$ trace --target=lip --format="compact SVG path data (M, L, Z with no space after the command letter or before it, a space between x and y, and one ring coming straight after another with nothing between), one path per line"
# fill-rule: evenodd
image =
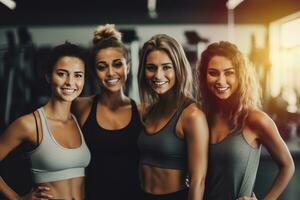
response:
M61 92L62 90L63 94L70 95L74 94L77 90L72 88L61 88Z
M223 93L227 91L228 89L229 91L229 87L214 87L217 92L219 93Z
M160 81L154 80L156 81L152 81L152 84L157 87L159 87L167 83L168 83L168 81L164 81L158 80Z
M105 83L110 86L114 86L115 85L119 82L120 78L109 78L111 79L107 79L106 78Z

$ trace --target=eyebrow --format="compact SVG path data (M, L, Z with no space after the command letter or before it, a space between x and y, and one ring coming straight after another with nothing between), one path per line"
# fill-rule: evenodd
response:
M231 68L227 68L222 71L236 70L235 69L234 67L229 67ZM210 68L206 69L208 70L218 70L216 68L212 67Z
M62 69L57 69L57 71L61 71L65 72L69 74L70 72L68 70ZM76 71L73 73L82 73L83 74L85 72L81 71Z

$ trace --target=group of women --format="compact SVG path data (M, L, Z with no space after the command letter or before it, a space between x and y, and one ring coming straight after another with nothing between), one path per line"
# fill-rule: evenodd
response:
M29 193L21 197L8 186L1 177L0 182L0 192L8 199L23 199L108 200L198 200L202 199L215 200L256 199L253 190L262 144L266 147L279 168L278 173L264 199L277 199L286 186L294 173L293 160L273 121L260 109L260 96L255 74L245 60L242 54L234 44L224 41L209 45L201 55L201 59L196 69L197 76L193 78L191 68L181 45L173 38L164 34L155 35L142 46L138 74L140 105L124 94L124 86L131 67L129 55L121 39L121 34L111 25L99 26L95 31L91 53L91 66L101 88L101 93L90 97L78 97L83 88L88 56L80 47L67 43L54 48L50 56L46 72L46 78L51 88L52 94L47 104L35 111L19 118L10 125L0 137L0 161L20 144L26 144L28 151L35 185Z

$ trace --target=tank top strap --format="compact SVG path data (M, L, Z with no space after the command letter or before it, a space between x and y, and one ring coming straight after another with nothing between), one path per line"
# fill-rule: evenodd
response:
M77 128L80 134L82 143L86 142L84 140L83 134L81 130L80 126L75 116L71 113L72 118L75 122Z
M91 109L89 116L90 117L92 118L90 119L96 119L97 106L99 95L98 94L94 96L92 104Z
M44 137L51 138L50 131L48 129L47 120L43 107L41 107L37 109L38 112L40 117L41 123L42 135L43 139Z
M175 130L177 123L183 111L194 102L188 102L178 109L177 110L171 119L168 124L169 127L169 125L175 128L172 130Z
M132 99L130 99L132 108L132 116L139 116L139 112L135 101Z

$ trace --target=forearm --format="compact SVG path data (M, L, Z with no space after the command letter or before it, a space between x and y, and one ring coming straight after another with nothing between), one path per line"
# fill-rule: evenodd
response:
M204 195L205 181L204 179L199 179L201 180L194 180L194 181L192 180L190 184L188 198L188 200L202 200Z
M2 178L1 176L0 179L0 192L4 195L6 199L11 200L19 200L21 199L19 195L8 186Z
M293 174L295 169L293 164L291 164L291 165L280 168L280 169L276 178L273 183L271 188L268 193L267 193L263 199L264 200L272 200L277 199L286 187L288 184Z

